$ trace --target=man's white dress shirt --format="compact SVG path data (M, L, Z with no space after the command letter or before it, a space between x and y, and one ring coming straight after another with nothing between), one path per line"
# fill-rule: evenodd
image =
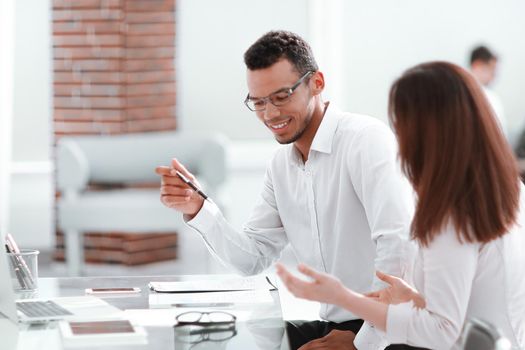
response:
M502 102L499 96L492 90L485 86L481 86L489 102L495 113L496 118L505 137L508 139L509 133L508 127L506 119Z
M460 243L451 224L433 240L429 246L420 248L411 273L414 285L426 300L426 309L418 309L407 303L389 306L386 329L387 339L394 343L401 343L435 349L459 349L460 335L465 321L471 318L478 318L487 321L500 328L516 349L525 349L525 191L522 185L518 224L507 234L486 244L474 243Z
M200 233L211 251L224 262L244 274L256 274L269 266L278 259L284 247L289 243L299 261L337 277L348 287L358 292L367 292L384 287L374 274L376 269L399 277L407 265L408 233L413 211L413 190L403 175L397 162L397 145L394 135L385 124L371 117L337 111L333 106L329 106L312 143L307 162L303 162L301 155L292 144L280 148L274 156L267 170L261 195L242 231L238 231L229 225L215 204L206 200L200 212L187 224ZM322 304L320 314L323 319L339 322L358 318L348 311L332 305ZM360 331L355 344L361 349L381 348L373 338L361 334L374 332L368 329Z

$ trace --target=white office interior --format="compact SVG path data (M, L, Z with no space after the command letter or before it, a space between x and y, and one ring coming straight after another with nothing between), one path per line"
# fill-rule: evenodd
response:
M361 1L325 0L246 1L178 0L176 4L176 50L175 54L178 128L182 131L217 131L229 139L228 179L222 191L227 199L229 220L240 229L257 197L266 164L277 145L268 131L242 103L246 94L245 69L242 58L245 49L262 34L273 29L286 29L299 33L311 43L321 68L326 73L327 89L324 97L344 110L371 115L386 122L387 88L406 68L424 61L444 59L467 67L469 49L481 43L493 48L500 58L498 75L492 89L501 97L509 130L509 143L515 144L525 125L525 99L523 95L525 79L525 48L523 44L525 3L518 0L419 1L415 0L365 2ZM49 0L3 0L0 5L0 179L0 222L2 232L11 232L21 247L52 251L54 243L55 226L54 209L54 170L52 147L52 91L51 5ZM198 253L208 256L199 240L188 240L189 244L196 244ZM187 271L174 269L177 273L197 273L189 267ZM169 265L161 271L167 274ZM195 248L180 246L182 250Z

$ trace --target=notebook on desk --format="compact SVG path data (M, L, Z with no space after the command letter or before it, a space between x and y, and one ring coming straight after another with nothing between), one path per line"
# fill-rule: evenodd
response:
M26 322L30 323L37 322L42 322L65 319L70 320L83 320L107 318L114 318L121 314L121 310L108 304L104 301L98 298L90 296L55 298L48 300L30 299L16 300L8 264L7 255L4 249L0 249L0 312L13 322Z
M201 280L179 281L168 282L164 281L160 282L153 281L149 283L149 288L158 293L199 293L222 292L242 291L263 290L271 291L277 289L268 276L258 275L257 276L243 277L234 277L224 280L220 279L214 280Z

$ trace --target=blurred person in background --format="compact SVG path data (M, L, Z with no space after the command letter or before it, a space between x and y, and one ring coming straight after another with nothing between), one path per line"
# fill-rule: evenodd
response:
M503 105L499 97L490 87L496 76L498 64L498 57L486 46L481 45L476 47L471 51L470 58L470 70L473 75L481 85L498 119L499 124L507 140L508 138L508 127L505 117Z

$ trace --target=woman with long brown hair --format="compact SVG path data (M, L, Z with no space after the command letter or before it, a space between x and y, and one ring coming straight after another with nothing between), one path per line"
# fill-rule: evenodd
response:
M417 205L411 228L411 236L419 248L413 265L406 277L410 285L401 279L378 272L377 276L389 286L380 291L364 295L345 288L336 278L300 265L299 270L313 280L307 282L294 277L279 264L278 273L291 292L299 297L340 305L384 331L389 342L438 349L449 349L457 346L465 320L472 317L484 319L498 326L517 349L525 347L525 230L525 198L514 157L499 128L493 112L479 85L470 74L458 66L444 62L433 62L419 65L405 72L392 86L389 98L389 118L398 139L401 164L417 195Z

